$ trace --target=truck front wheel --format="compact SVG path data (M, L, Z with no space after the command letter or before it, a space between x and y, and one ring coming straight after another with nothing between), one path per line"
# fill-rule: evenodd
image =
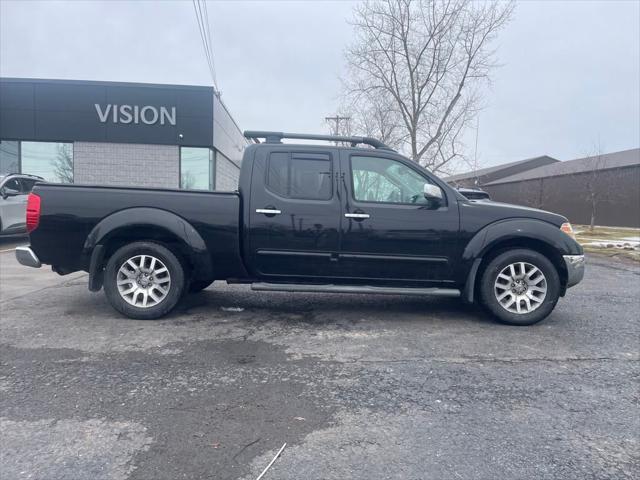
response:
M482 304L500 321L507 324L520 326L534 324L546 318L554 308L558 300L560 292L560 280L557 270L548 258L536 251L525 249L515 249L503 252L489 262L482 274L480 288L480 296Z
M118 311L128 317L136 319L155 319L163 316L173 309L182 296L185 284L185 274L181 263L172 252L162 245L151 242L136 242L124 246L117 250L108 260L105 272L104 287L106 295L111 305Z

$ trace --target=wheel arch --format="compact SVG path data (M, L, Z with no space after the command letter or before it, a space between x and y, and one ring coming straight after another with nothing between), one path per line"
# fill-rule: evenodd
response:
M557 270L561 284L561 297L565 294L568 277L568 273L562 255L574 253L571 238L565 234L556 226L544 221L532 219L511 219L489 225L476 234L468 244L463 254L463 259L468 266L463 297L468 302L472 302L477 298L478 284L488 263L499 254L509 249L524 248L538 252L548 258Z
M98 290L102 284L101 274L108 259L117 249L124 245L137 241L149 241L162 244L174 252L183 263L189 275L195 278L207 279L212 277L212 267L207 247L201 236L190 223L173 213L164 210L149 208L132 208L119 211L103 219L91 230L84 244L83 252L86 262L89 266L90 279L89 284L91 290Z
M506 251L521 248L531 250L544 255L552 263L559 275L561 286L561 297L565 294L568 275L567 269L561 254L551 245L539 239L523 237L517 238L509 239L496 243L487 249L481 258L476 277L474 280L474 289L475 295L477 295L478 287L487 265L497 256Z

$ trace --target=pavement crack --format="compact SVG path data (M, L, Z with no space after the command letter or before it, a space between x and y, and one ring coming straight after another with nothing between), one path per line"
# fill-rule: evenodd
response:
M234 460L240 455L248 448L257 443L261 440L261 437L260 437L255 440L243 446L237 453L233 455L232 460Z

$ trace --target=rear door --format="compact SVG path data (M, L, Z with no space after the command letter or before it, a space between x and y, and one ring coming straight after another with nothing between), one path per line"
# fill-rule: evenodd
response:
M254 275L278 278L291 277L331 277L335 275L339 238L341 211L335 181L339 167L335 148L298 148L286 146L257 149L252 173L249 215L249 236L251 260L249 264L254 268Z
M381 281L450 283L453 279L454 261L460 255L459 228L459 216L456 199L442 188L443 202L438 206L424 197L424 183L438 184L436 180L407 159L380 151L356 152L346 150L342 152L341 164L344 180L343 217L339 262L342 276Z

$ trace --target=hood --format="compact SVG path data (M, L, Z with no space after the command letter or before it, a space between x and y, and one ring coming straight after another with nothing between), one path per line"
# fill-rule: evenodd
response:
M465 205L469 207L465 216L470 215L481 217L488 223L504 219L513 218L531 218L544 221L560 227L563 223L568 222L567 218L559 214L524 206L485 200L486 201L467 201Z

